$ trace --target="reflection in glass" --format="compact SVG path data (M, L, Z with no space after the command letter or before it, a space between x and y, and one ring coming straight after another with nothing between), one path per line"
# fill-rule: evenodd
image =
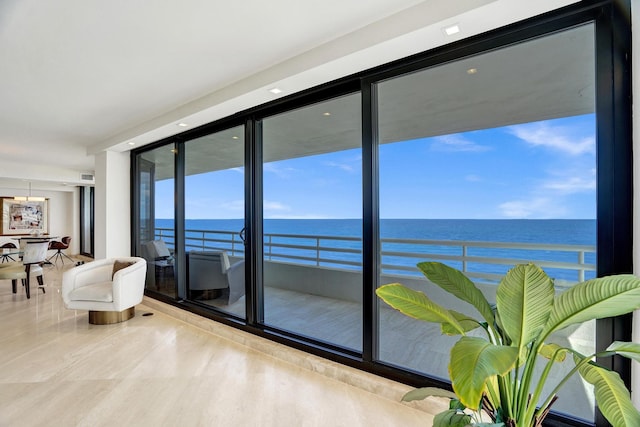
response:
M239 317L245 318L245 286L244 265L245 249L243 239L240 233L244 226L244 128L239 126L189 141L185 145L185 241L187 257L187 298Z
M138 253L147 260L147 271L146 288L176 298L175 276L176 272L173 260L173 252L175 247L174 200L174 151L173 146L165 146L143 153L138 157L139 187L140 239Z
M436 286L426 281L415 265L421 261L440 261L465 272L492 302L499 279L516 263L535 262L554 279L558 292L595 275L596 251L596 184L593 31L592 24L378 83L379 121L381 284L399 282L425 292L440 305L465 313L469 309L456 306L456 300ZM443 335L439 326L404 317L381 303L379 321L379 360L446 379L449 349L458 338ZM594 414L592 389L575 376L553 408L592 421ZM553 339L558 343L568 342L585 355L594 352L595 322L561 332ZM569 362L552 374L559 380L572 366Z
M360 94L353 94L264 119L263 123L264 253L264 320L266 324L318 340L356 350L362 350L362 174Z

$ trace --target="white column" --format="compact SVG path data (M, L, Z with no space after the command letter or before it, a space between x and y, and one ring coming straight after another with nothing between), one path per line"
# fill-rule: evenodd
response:
M100 259L130 255L130 152L121 153L110 151L104 151L95 155L95 259Z

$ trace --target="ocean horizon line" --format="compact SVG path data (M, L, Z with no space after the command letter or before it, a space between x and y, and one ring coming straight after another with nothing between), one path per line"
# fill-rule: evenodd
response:
M597 218L380 218L380 220L424 220L447 221L595 221ZM362 218L264 218L264 220L307 220L311 221L332 220L362 220ZM245 218L184 218L188 221L233 221L242 220ZM167 221L173 221L173 218L156 218L156 220Z

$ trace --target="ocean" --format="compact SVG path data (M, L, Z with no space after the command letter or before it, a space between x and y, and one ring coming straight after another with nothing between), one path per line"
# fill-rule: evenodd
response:
M412 269L420 260L420 254L425 254L425 260L430 253L442 256L461 256L461 245L426 245L413 242L385 242L386 239L398 239L479 242L491 242L556 245L596 245L596 220L583 219L515 220L420 219L382 219L380 223L383 256L382 261L384 271L393 274L416 274L405 269ZM295 262L314 264L318 256L324 260L320 265L348 268L360 268L356 265L345 265L342 263L361 263L361 255L348 250L361 250L361 242L357 240L340 240L281 237L272 237L268 240L267 235L279 234L313 236L334 236L360 239L362 235L362 221L358 219L266 219L264 223L265 243L270 242L275 246L270 249L283 257L271 256L271 260L285 260L289 255L310 259L300 259ZM505 258L523 261L577 262L578 254L574 251L536 250L509 248L486 248L469 246L465 251L468 257L491 258ZM244 225L242 219L187 219L186 230L212 230L238 233ZM481 262L468 262L463 266L469 271L504 275L510 266ZM556 268L544 268L551 277L575 282L578 278L576 270ZM173 228L173 219L156 219L156 228ZM595 252L584 253L585 264L595 264ZM201 238L202 234L187 232L187 244ZM338 248L338 251L317 251L316 246ZM447 261L453 267L463 269L462 261ZM594 277L596 273L587 271L585 278ZM292 245L310 247L307 249L286 247ZM418 254L418 257L401 256L405 253ZM348 252L339 252L340 248Z

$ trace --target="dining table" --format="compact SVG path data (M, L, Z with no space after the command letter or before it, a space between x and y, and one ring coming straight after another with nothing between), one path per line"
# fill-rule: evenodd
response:
M41 242L45 241L49 242L53 240L57 240L61 237L54 235L32 235L28 236L19 236L10 238L13 240L17 240L19 249L24 247L23 241L26 245L26 243ZM51 261L45 260L44 263L46 265L52 265Z
M15 257L16 258L21 255L21 250L18 248L0 248L0 263L10 262L12 261L16 261Z
M35 235L32 235L28 236L21 236L11 237L12 240L15 240L29 242L38 242L45 241L58 240L60 236L46 235L41 235L39 236Z

